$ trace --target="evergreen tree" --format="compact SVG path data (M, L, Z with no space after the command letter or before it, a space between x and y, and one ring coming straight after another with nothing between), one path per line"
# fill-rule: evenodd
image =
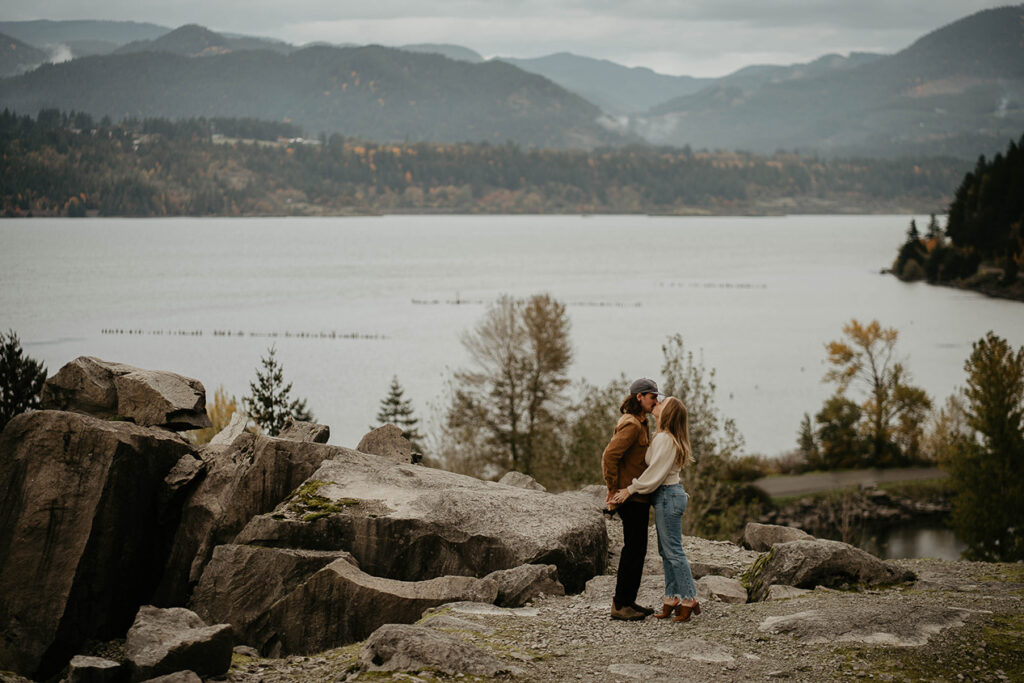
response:
M1013 350L1005 340L990 332L974 344L972 353L965 365L968 378L964 396L966 400L966 419L970 434L956 436L955 445L942 463L957 488L953 519L958 534L968 545L967 556L971 559L990 561L1024 561L1024 347Z
M916 225L916 219L911 219L909 227L907 233L907 243L915 243L920 240L920 234L918 229Z
M290 399L292 383L284 384L282 367L276 359L276 348L272 346L268 348L267 355L261 358L262 369L257 368L256 382L250 382L250 395L243 399L243 404L249 415L257 425L271 436L276 436L284 426L289 417L299 421L311 421L315 419L307 408L305 399Z
M39 395L47 376L46 370L42 363L24 355L17 334L12 330L5 334L0 331L0 431L4 428L11 419L22 412L39 407Z
M418 429L419 419L414 416L414 410L410 399L404 399L404 390L398 380L397 376L393 376L389 389L388 395L380 401L380 408L376 416L378 426L390 423L402 429L403 435L412 445L415 451L422 453L423 449L420 443L423 437Z
M803 457L808 469L817 469L821 464L821 458L817 438L815 433L810 415L806 412L801 421L798 433L797 452Z
M939 225L935 214L930 214L930 218L927 229L926 238L930 240L941 240L943 233L942 229Z

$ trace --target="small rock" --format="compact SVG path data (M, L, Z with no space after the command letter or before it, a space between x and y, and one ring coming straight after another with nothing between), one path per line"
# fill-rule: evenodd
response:
M424 669L440 671L450 675L461 673L482 676L493 676L510 673L522 673L515 667L510 666L488 653L464 642L457 637L422 626L398 624L385 624L372 633L360 651L358 660L362 669L368 671L418 671Z
M747 602L748 598L746 590L738 580L721 576L710 575L703 577L697 581L698 587L703 585L712 597L726 603L735 604L743 604Z
M497 483L531 490L546 491L546 488L530 476L516 471L508 471Z
M552 595L564 595L566 590L558 580L558 574L556 565L522 565L511 569L498 570L487 575L485 579L493 580L498 586L498 596L494 604L505 607L520 607L541 594Z
M124 672L120 663L104 658L78 655L71 659L67 679L68 683L115 683L120 680Z
M126 637L125 650L132 669L132 679L138 681L190 669L204 676L216 676L224 673L230 668L234 636L232 626L225 624L207 626L195 613L183 608L162 609L143 605Z
M764 601L773 601L784 600L798 597L812 593L812 591L779 584L774 584L770 586Z
M752 550L760 552L767 551L775 544L789 541L814 539L814 537L799 529L794 527L755 523L751 522L746 525L743 538L744 545Z
M329 440L330 434L330 430L329 426L310 422L293 420L295 419L288 417L284 426L277 436L277 438L290 440L294 441L318 443L324 444Z
M202 683L202 679L194 672L190 670L184 670L146 680L140 683Z

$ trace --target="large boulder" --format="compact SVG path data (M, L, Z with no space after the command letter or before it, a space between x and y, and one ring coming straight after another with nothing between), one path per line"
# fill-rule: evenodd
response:
M289 501L249 522L233 542L266 546L349 551L368 574L413 582L448 575L484 576L493 571L528 564L554 564L567 591L580 592L588 579L604 570L607 553L607 532L601 513L583 496L562 496L512 487L341 448L323 446L332 454Z
M744 545L754 551L763 552L768 550L777 543L799 540L813 540L814 537L799 529L794 527L755 523L751 522L746 525L743 538Z
M255 435L243 431L228 444L208 445L199 452L204 462L204 474L185 502L166 570L153 601L160 606L177 606L184 605L216 546L230 542L253 516L270 511L291 493L333 452L331 448L317 443L296 441Z
M882 561L866 552L848 544L835 541L817 539L793 541L775 544L770 551L757 560L743 577L752 601L765 600L773 583L809 589L818 586L837 587L850 585L871 587L889 585L914 580L915 574L892 563Z
M226 624L209 626L193 612L183 608L162 609L151 606L142 606L126 636L125 651L131 668L133 681L140 681L188 670L205 677L217 676L224 673L230 668L234 638L231 626Z
M192 447L175 433L68 412L38 411L14 417L0 437L0 588L0 667L43 679L57 673L78 651L78 646L91 637L102 640L121 636L131 623L139 604L150 599L162 570L177 516L160 504L168 498L164 479L181 460L191 458Z
M399 459L406 462L413 462L419 459L414 458L413 447L410 441L404 437L403 432L400 428L392 424L386 424L365 434L357 446L355 450L365 453Z
M212 426L205 409L205 389L200 381L170 372L147 370L123 364L104 361L97 358L82 356L68 363L45 382L41 395L43 408L78 412L104 418L120 418L144 426L157 426L175 431L199 429Z
M340 557L299 582L300 572L312 566L314 557L273 557L274 553L287 556L295 551L275 549L249 549L233 546L229 550L217 553L207 569L193 603L198 610L215 618L222 616L238 620L246 641L266 655L275 657L316 652L363 639L384 623L411 623L419 619L425 609L450 602L467 601L493 602L498 596L498 584L494 581L463 576L447 576L423 581L405 582L371 576L362 571L347 557ZM259 584L259 576L250 571L255 566L262 566L267 592L277 599L268 607L263 605L274 598L256 597L259 606L255 608L236 606L251 599L253 588ZM272 574L276 570L290 572L288 580L279 582ZM208 582L207 574L214 575Z
M251 645L257 643L270 609L320 569L338 559L355 560L345 551L325 551L267 548L227 544L216 547L190 600L189 607L208 623L230 623L235 629L239 642Z
M368 671L439 671L451 676L467 675L491 677L499 675L519 672L518 668L504 663L492 655L452 635L423 626L394 624L388 624L376 630L367 640L359 654L358 660L362 669Z

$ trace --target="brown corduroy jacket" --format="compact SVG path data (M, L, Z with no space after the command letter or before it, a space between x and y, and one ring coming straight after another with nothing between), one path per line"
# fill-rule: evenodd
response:
M645 455L649 445L649 433L647 420L627 413L619 419L612 438L603 453L602 464L603 475L609 491L614 492L627 486L646 469ZM649 497L635 493L628 500L647 503Z

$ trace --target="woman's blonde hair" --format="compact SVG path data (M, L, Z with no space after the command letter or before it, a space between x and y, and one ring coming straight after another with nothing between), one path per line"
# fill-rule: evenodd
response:
M688 411L681 401L675 397L668 397L663 401L661 411L658 420L658 426L657 431L667 433L676 446L676 455L675 462L676 466L682 468L688 462L695 462L690 443L688 428Z

